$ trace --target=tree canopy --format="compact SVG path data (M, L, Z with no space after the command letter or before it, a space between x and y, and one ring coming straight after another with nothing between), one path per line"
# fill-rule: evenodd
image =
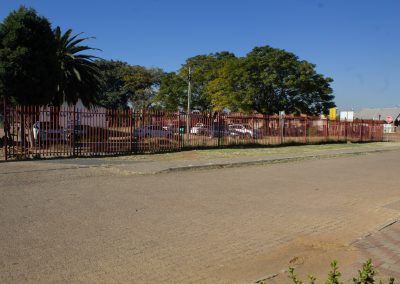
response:
M179 75L174 72L170 72L165 74L161 79L159 91L155 97L155 101L158 107L168 111L176 111L180 108L184 108L187 104L187 82Z
M160 85L161 79L163 76L163 71L158 68L147 68L140 66L129 66L126 70L123 78L124 80L124 90L128 95L129 101L132 107L136 109L148 108L153 106L156 95Z
M100 71L100 76L102 79L101 89L96 102L104 107L113 108L127 108L128 105L136 109L152 107L155 101L164 72L158 68L148 68L141 66L133 66L121 61L98 60L96 63Z
M183 78L187 78L188 74L188 69L190 65L192 72L191 78L192 80L192 103L194 107L206 111L212 109L212 104L211 99L208 88L210 82L218 77L218 73L221 68L230 60L235 59L235 55L229 52L221 52L217 53L213 53L206 55L200 55L192 57L187 59L186 62L179 71L179 75Z
M98 92L100 79L97 67L93 62L94 56L81 53L95 49L81 44L86 38L78 38L79 34L72 37L72 30L68 30L63 34L58 26L53 32L50 22L45 18L38 15L34 9L22 7L10 13L0 25L0 96L6 96L11 103L24 105L47 104L59 105L65 101L73 105L80 98L85 105L93 103Z
M99 93L97 97L96 103L100 105L108 108L117 109L117 108L122 109L127 108L129 99L128 93L125 91L124 86L125 83L124 78L125 72L129 65L127 63L119 61L98 60L95 62L98 67L100 74L101 79L102 77L101 85Z
M255 111L265 114L273 114L282 111L289 113L301 113L314 115L328 112L329 108L334 106L332 92L330 84L333 80L315 72L315 65L305 61L300 61L296 55L280 49L265 46L255 48L245 57L230 62L221 69L218 77L209 84L210 95L215 109L228 108L243 111Z
M0 95L5 96L13 103L24 104L44 104L49 102L54 95L56 90L56 71L57 67L56 52L56 45L53 33L49 21L45 18L37 15L35 10L22 7L15 11L11 12L0 25Z
M187 86L188 66L192 68L192 107L204 110L220 111L227 109L233 111L256 112L264 114L275 114L282 110L288 113L300 113L314 115L328 112L329 108L334 106L332 91L330 84L333 80L316 72L315 65L304 60L300 60L295 54L268 46L255 48L244 57L237 57L233 54L228 52L213 53L206 55L200 55L189 58L177 73L169 73L161 82L160 91L156 98L162 107L169 110L176 110L180 107L185 107L187 100Z

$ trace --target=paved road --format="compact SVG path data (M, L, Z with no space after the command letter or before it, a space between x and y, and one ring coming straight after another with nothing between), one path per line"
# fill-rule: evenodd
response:
M358 156L300 161L282 164L140 176L127 174L116 169L52 163L20 162L0 164L0 283L38 282L43 283L66 282L94 282L173 283L204 282L243 283L259 279L285 268L290 264L298 267L300 274L314 272L318 275L328 270L329 259L336 258L343 264L357 262L360 256L356 247L351 245L355 239L399 216L400 211L388 205L400 200L398 167L400 158L400 150Z

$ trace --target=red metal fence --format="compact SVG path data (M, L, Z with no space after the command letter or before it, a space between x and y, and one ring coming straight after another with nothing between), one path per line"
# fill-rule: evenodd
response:
M94 156L162 152L193 148L222 147L234 145L261 145L300 144L347 141L383 141L383 125L382 121L364 120L359 120L352 122L331 121L314 117L296 116L288 116L282 117L257 114L244 114L236 113L224 114L214 113L194 114L168 113L145 110L138 111L126 110L110 110L102 108L80 109L73 107L61 108L57 107L25 106L6 109L4 125L4 131L6 135L4 151L4 159ZM190 127L186 129L188 119Z

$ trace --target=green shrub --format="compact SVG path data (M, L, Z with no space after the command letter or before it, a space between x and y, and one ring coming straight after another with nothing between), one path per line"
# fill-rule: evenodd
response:
M378 273L372 263L371 258L362 265L362 269L358 271L358 277L353 279L353 284L375 284L375 277ZM338 262L334 260L331 264L331 270L328 275L328 279L325 282L325 284L344 284L340 280L341 274L338 267L337 263ZM298 277L295 273L295 269L293 267L289 267L289 277L293 282L295 284L305 284ZM308 283L312 284L316 284L316 278L310 274ZM395 284L395 279L391 277L388 281L388 284ZM380 281L379 284L384 284L384 282Z

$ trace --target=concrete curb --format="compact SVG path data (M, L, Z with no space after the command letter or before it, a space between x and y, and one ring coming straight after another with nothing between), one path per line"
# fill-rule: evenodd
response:
M190 171L201 170L216 169L227 168L233 168L245 166L264 165L273 164L315 159L332 158L351 156L364 155L372 153L377 153L393 151L399 149L376 149L372 150L357 151L344 153L323 154L299 155L291 157L276 158L270 159L268 158L250 161L218 163L211 163L204 165L192 165L175 167L171 167L158 171L152 172L149 174L156 174L176 172Z

